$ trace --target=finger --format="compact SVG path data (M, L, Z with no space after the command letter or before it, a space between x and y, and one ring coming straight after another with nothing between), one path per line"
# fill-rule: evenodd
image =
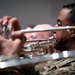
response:
M24 33L16 31L12 32L12 38L15 40L17 38L21 40L23 44L24 44L27 38L24 36Z
M2 25L3 21L4 20L0 19L0 35L2 32Z
M15 30L20 30L21 28L19 23L17 19L18 18L13 17L15 18L10 19L9 21L9 25L7 26L11 25L14 29Z
M13 46L16 48L13 49L15 49L17 54L20 55L20 54L22 50L23 45L21 41L22 40L16 39L14 42L14 44L17 46Z
M6 25L7 27L8 23L8 20L6 19L4 20L3 21L2 25Z
M23 32L13 31L12 34L12 36L16 38L21 37L25 37Z
M3 22L2 24L4 25L8 25L9 21L10 18L11 20L11 17L9 16L5 16L2 18Z
M4 15L3 20L6 19L8 20L12 18L9 16L5 16Z
M4 21L4 24L7 25L5 23L8 23L5 21L7 21L12 17L8 16L4 16L4 17L0 19L0 23L1 25Z
M0 24L2 24L3 20L1 18L0 20Z

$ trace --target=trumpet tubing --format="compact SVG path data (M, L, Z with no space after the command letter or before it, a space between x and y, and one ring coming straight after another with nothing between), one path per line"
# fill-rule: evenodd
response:
M38 42L42 41L46 41L50 40L50 41L56 38L53 37L55 36L52 36L48 38L38 39L26 40L26 42L37 42L38 40Z
M29 45L24 45L22 49L21 56L22 54L24 58L23 59L22 61L21 58L18 60L0 62L0 68L3 69L1 68L6 68L15 66L20 65L25 65L33 63L41 62L51 60L59 59L69 57L75 57L75 51L64 51L61 53L53 53L57 51L54 49L54 41L55 39L52 35L52 37L45 39L47 38L43 39L40 39L26 40L26 42L37 42L34 44L29 44L31 45L27 44ZM24 29L17 31L20 32L26 33L37 32L52 31L65 30L70 31L71 30L75 30L75 26L67 26L63 27L57 27L45 29L35 30L24 30ZM10 40L12 40L11 34L12 30L12 27L7 28L4 26L2 26L2 34L1 35L6 38ZM14 63L15 61L15 65ZM51 54L52 53L54 54ZM3 57L2 58L3 60Z
M36 44L26 45L23 47L23 52L21 53L24 53L27 58L27 56L31 58L33 57L31 56L35 57L34 56L46 55L52 53L52 50L54 53L54 48L53 44L54 46L53 42L48 42L40 43L40 42Z
M18 31L19 32L28 33L37 32L41 32L50 31L54 31L65 30L69 31L70 30L75 30L75 26L62 26L60 27L55 27L51 28L41 29L31 30L27 30L23 29Z

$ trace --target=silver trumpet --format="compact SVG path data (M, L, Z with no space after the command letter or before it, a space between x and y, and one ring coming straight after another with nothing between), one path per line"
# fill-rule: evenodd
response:
M23 47L23 53L25 53L25 57L30 57L30 58L33 58L34 56L47 55L47 54L51 54L53 49L53 52L56 52L56 50L54 49L54 41L56 40L54 38L53 36L49 38L46 39L34 39L34 40L28 40L26 42L37 42L33 44L29 44L29 45L24 45L24 47ZM24 33L25 32L25 33L31 33L31 32L44 32L44 31L59 31L59 30L67 30L69 32L70 30L74 30L75 29L75 26L54 27L54 28L47 28L48 29L24 30L23 28L22 30L19 30L19 32L23 32ZM50 47L52 48L50 49ZM42 41L42 42L39 42ZM45 42L44 41L45 41ZM51 47L52 46L52 47Z
M12 26L5 27L7 26L5 25L1 25L0 28L0 35L1 35L6 38L10 40L12 40L12 38L11 34L13 30Z
M1 56L0 60L1 61L1 57L2 59L4 61L1 62L0 62L0 68L0 69L7 68L15 66L24 65L31 64L35 63L33 64L40 62L51 60L60 59L70 57L75 57L75 51L74 50L72 51L64 51L60 53L55 53L57 52L50 54L50 52L49 48L50 50L49 46L52 45L53 47L54 43L54 37L51 37L47 39L40 39L28 40L25 42L36 42L36 43L28 45L24 45L23 48L23 54L25 54L26 55L27 53L27 57L29 56L29 58L24 58L23 59L19 58L18 60L18 58L13 60L7 61L5 61L3 59L5 58L5 59L6 60L6 58L7 57L2 57ZM20 32L26 33L37 32L52 31L65 30L70 31L71 30L75 30L75 26L66 26L64 27L56 27L47 29L35 30L28 30L30 31L26 30L22 30L24 29L17 31ZM11 34L12 30L12 29L11 25L9 28L7 28L4 26L1 27L2 29L1 35L10 40L12 40ZM16 57L11 57L14 58Z
M24 45L23 50L23 55L25 52L25 57L27 57L31 58L35 56L47 55L48 54L52 53L50 49L53 47L54 50L53 44L54 46L54 37L53 36L49 38L39 39L28 40L25 42L33 42L35 43L31 44Z
M35 56L44 55L52 53L51 51L50 53L51 49L50 51L50 46L53 46L54 42L54 37L51 37L47 39L40 39L28 40L25 42L36 42L36 43L28 45L24 45L23 47L23 51L22 52L25 56L26 57L30 57L31 58ZM18 31L19 32L27 33L36 32L40 32L49 31L53 31L66 30L69 32L71 30L75 30L75 26L60 26L62 27L57 27L42 29L31 30L27 30L23 29ZM11 27L10 25L7 29L6 25L2 25L1 30L2 28L2 34L1 35L10 40L12 40L11 32L13 31L12 25ZM56 51L55 49L54 52ZM40 41L41 41L41 42L40 43Z

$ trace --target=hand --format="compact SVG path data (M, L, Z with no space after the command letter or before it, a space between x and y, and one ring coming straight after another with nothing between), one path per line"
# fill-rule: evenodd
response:
M1 19L0 20L0 24L3 24L7 26L7 27L11 25L14 29L13 33L12 31L12 36L13 40L9 41L9 40L1 36L0 37L0 54L3 55L8 55L6 56L17 54L19 55L22 49L22 47L24 44L26 40L26 38L22 32L19 33L15 30L20 30L21 28L19 23L17 19L16 18L12 18L9 16L5 16Z
M21 50L22 46L21 41L22 40L16 39L13 41L8 41L10 40L3 38L5 37L0 36L0 54L3 55L9 56L17 54L19 55L22 49Z
M4 16L4 17L0 19L0 24L3 24L8 26L11 25L14 29L15 30L20 30L21 28L18 20L16 20L18 19L14 17L12 18L9 16Z

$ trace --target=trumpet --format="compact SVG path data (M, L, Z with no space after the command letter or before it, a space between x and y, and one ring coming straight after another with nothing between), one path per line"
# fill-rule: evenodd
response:
M51 53L50 46L52 46L53 48L54 42L54 37L53 36L47 39L47 38L42 39L38 39L28 40L25 42L37 42L33 44L28 44L23 46L23 55L25 52L25 56L28 57L33 58L31 57L37 56L46 55Z
M23 52L27 54L24 54L31 58L35 56L44 55L46 55L51 53L53 52L49 52L53 50L50 50L50 46L52 46L53 48L54 44L54 39L51 37L47 39L41 39L28 40L25 42L38 42L35 44L27 45L23 47ZM69 32L70 30L74 30L75 28L75 26L66 26L62 27L58 27L50 28L43 29L29 30L24 30L24 29L17 31L20 32L26 33L39 32L52 31L66 30ZM51 39L47 42L48 41L45 42L41 42L43 43L39 42L42 41L48 40L49 39ZM53 51L56 52L55 48ZM53 39L53 40L52 41L52 39ZM29 53L29 54L28 55L28 53Z
M26 42L37 42L35 44L25 45L23 47L23 55L25 52L25 56L26 54L30 57L28 58L23 59L25 58L21 59L23 60L20 59L8 61L0 62L0 69L7 68L20 65L25 65L29 64L33 63L31 64L45 61L59 59L70 57L75 57L75 51L64 51L60 53L54 53L50 54L50 53L49 46L52 45L53 47L55 38L53 36L51 37L47 39L38 39L30 40L26 40ZM28 33L33 32L39 32L44 31L42 32L47 31L54 31L63 30L67 30L69 32L71 30L75 30L75 26L67 26L63 27L56 27L47 29L37 30L28 30L30 31L26 30L19 30L18 32ZM1 35L11 40L12 40L11 34L12 30L12 27L9 27L7 30L5 26L3 26L2 29L2 34ZM44 42L39 42L42 41ZM49 51L47 51L48 49ZM4 58L3 56L2 58ZM15 65L14 63L15 61Z
M54 38L52 37L51 37L47 39L38 39L30 40L26 40L26 42L38 42L36 44L26 45L23 46L23 52L21 53L25 53L23 54L28 55L26 56L31 58L38 55L42 55L46 54L44 55L51 53L49 48L51 44L53 47L54 42ZM19 30L16 32L28 33L35 32L39 32L52 31L66 30L69 32L70 30L74 30L75 28L75 26L63 26L59 27L49 28L43 29L29 30L21 29L23 30ZM2 27L2 36L10 40L12 40L12 38L11 34L13 30L12 26L9 26L8 28L4 25L2 25L1 29ZM45 41L47 42L39 42L41 41ZM49 39L50 39L51 40L49 40ZM52 41L52 39L53 39L53 40ZM48 40L48 41L47 41L47 40Z

